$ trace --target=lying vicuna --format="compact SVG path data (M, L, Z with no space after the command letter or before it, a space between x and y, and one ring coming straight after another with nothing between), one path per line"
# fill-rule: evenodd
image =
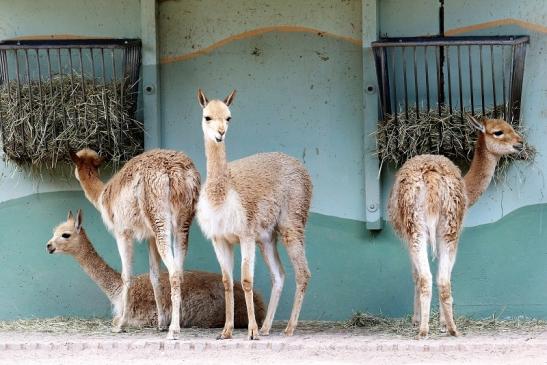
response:
M163 296L159 276L160 256L168 271L172 305L171 321L167 338L174 339L178 337L181 302L180 286L182 281L183 265L187 250L189 228L193 218L200 188L200 176L193 163L187 156L180 152L164 150L152 150L137 156L129 161L105 184L100 180L98 170L102 160L95 151L85 149L71 155L76 167L75 174L81 185L87 198L99 211L107 227L115 236L122 263L122 306L118 316L113 319L113 332L121 332L127 324L129 316L129 289L131 285L133 240L149 239L149 253L150 277L159 314L158 325L160 329L164 329L169 321L162 316L162 300Z
M219 338L231 338L234 324L233 277L233 246L240 242L242 260L241 267L241 278L246 300L249 321L248 339L258 339L258 330L253 303L253 287L255 256L255 243L257 243L271 274L272 289L266 317L260 332L264 335L269 334L284 282L284 273L277 249L277 234L279 234L294 268L296 279L296 290L292 312L285 331L285 335L292 335L296 326L310 275L305 254L304 235L312 193L312 184L309 174L299 161L282 153L262 153L228 163L224 143L231 116L229 108L234 99L235 90L224 100L208 100L200 89L197 96L203 109L202 124L207 162L207 180L201 192L196 215L200 226L206 237L211 239L222 271L226 294L226 324Z
M411 260L412 270L415 287L413 324L420 326L418 338L427 336L429 331L429 320L432 285L432 277L429 266L427 245L431 245L433 256L438 256L438 266L437 283L439 291L439 306L441 330L447 330L453 337L458 335L452 310L451 274L455 260L460 233L465 212L473 204L487 188L495 171L496 166L501 156L517 152L523 149L523 140L506 121L494 119L486 119L480 122L469 116L470 124L480 132L476 144L473 159L469 170L463 179L460 170L446 157L437 155L421 155L408 160L397 173L388 204L389 216L395 230L406 242Z
M64 253L74 257L90 277L106 295L112 304L114 315L118 316L122 308L122 292L123 282L120 274L111 268L98 254L89 240L82 226L82 216L80 210L75 219L70 211L67 220L56 227L53 232L53 236L47 244L47 249L50 254L57 253ZM225 321L224 304L224 287L222 281L222 277L218 274L194 271L184 271L184 280L181 287L182 297L182 315L179 322L182 327L194 327L211 328L222 327ZM157 310L153 290L148 275L140 275L133 278L130 288L128 321L128 325L138 327L157 325ZM244 295L241 285L236 285L234 289L236 306L235 311L235 327L243 328L248 325ZM160 284L162 288L162 317L169 321L171 317L171 301L169 295L169 278L167 272L160 272ZM261 296L255 293L254 300L257 318L260 322L264 319L265 307Z

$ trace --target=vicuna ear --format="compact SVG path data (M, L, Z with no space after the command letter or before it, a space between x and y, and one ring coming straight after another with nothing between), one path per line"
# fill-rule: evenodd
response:
M78 209L77 215L75 223L75 227L77 232L79 233L81 229L82 225L83 218L81 209Z
M69 150L69 155L72 161L76 164L80 161L79 157L76 152L72 151L74 150Z
M73 214L71 210L69 210L68 213L67 217L67 221L70 220L74 220Z
M104 157L99 157L93 161L93 165L97 168L100 167L103 163L105 159Z
M204 93L201 89L198 89L198 99L199 103L203 109L204 108L205 108L208 103L208 100Z
M228 106L230 106L232 104L236 94L236 90L235 89L224 99L224 103Z
M474 117L472 115L468 114L467 117L467 119L470 125L474 128L482 133L485 133L485 127L483 123L479 121Z

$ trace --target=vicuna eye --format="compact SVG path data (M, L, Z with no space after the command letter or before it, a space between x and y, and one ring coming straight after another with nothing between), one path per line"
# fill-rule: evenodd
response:
M502 131L496 131L492 133L496 136L501 136L505 133Z
M227 122L231 121L231 117L229 117L225 119L227 120L225 121L229 121Z
M211 121L212 118L208 116L206 116L205 119L207 121Z
M68 233L63 233L62 235L62 239L63 238L67 239L70 238L71 235Z

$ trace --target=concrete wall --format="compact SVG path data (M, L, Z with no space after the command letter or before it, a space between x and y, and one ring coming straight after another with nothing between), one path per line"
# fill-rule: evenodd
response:
M205 163L196 90L201 86L209 97L223 98L234 87L238 92L232 112L233 119L227 138L228 159L235 159L261 151L283 151L301 159L309 169L315 184L312 212L307 231L307 252L313 276L302 314L302 319L345 319L354 309L401 316L411 311L412 287L407 252L386 223L384 230L376 234L365 231L364 219L361 1L260 1L240 0L223 3L211 0L189 1L160 1L159 6L159 27L161 59L162 128L164 147L184 150L204 174ZM446 10L446 30L452 34L530 34L531 40L526 64L522 119L530 131L530 140L540 152L534 166L514 165L505 183L494 185L468 215L453 279L456 312L481 315L497 312L547 317L545 230L542 223L545 210L543 167L546 163L541 139L547 133L547 113L542 106L545 95L544 51L547 31L543 25L547 11L540 0L519 3L492 1L457 6L451 1ZM0 169L0 243L4 254L0 260L1 292L11 294L0 301L0 318L60 315L104 315L109 311L106 301L70 258L46 256L44 246L53 226L64 218L68 208L84 207L89 236L108 261L119 269L119 260L114 242L72 178L63 183L59 177L39 181L29 179L5 166ZM12 7L0 0L0 38L40 34L67 34L139 37L139 1L106 3L58 0L39 5L25 0ZM380 32L391 36L433 34L437 33L437 1L379 0ZM193 226L187 268L219 271L211 246ZM292 271L284 253L282 257L288 274L277 318L288 318L294 289ZM269 278L261 258L257 261L256 286L268 297ZM136 272L146 271L146 246L138 245ZM382 176L382 192L387 195L394 173L387 169Z

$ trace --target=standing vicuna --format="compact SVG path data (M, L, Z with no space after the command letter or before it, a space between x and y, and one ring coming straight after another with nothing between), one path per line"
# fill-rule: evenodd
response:
M193 163L187 156L180 152L165 150L153 150L140 154L129 161L105 184L100 180L98 170L102 160L95 151L84 149L71 156L76 166L75 173L88 199L100 212L107 227L115 236L122 263L122 311L113 321L113 332L121 332L128 322L129 304L129 289L131 285L133 247L134 239L149 241L149 254L150 276L159 316L163 307L160 280L160 256L169 273L172 308L171 320L167 339L177 339L180 329L181 285L184 259L187 251L189 229L194 215L200 187L200 176ZM160 330L166 328L167 322L166 318L159 317L158 324Z
M224 100L208 100L203 92L198 90L198 100L203 109L202 124L207 162L207 180L201 191L196 216L203 232L211 240L222 271L226 294L226 322L219 339L226 339L232 336L234 310L233 293L233 246L239 241L241 249L241 281L245 294L249 320L248 339L258 339L258 330L252 301L255 258L255 244L257 243L271 274L272 290L266 316L261 331L264 336L269 334L284 282L284 273L277 249L277 235L279 233L294 268L296 279L296 289L292 313L285 331L285 335L292 335L296 326L310 275L305 254L304 235L312 193L312 184L309 174L299 161L282 153L262 153L227 163L224 141L231 117L229 107L234 100L235 90Z
M501 156L517 152L523 149L523 140L506 121L495 119L485 119L480 122L469 115L469 123L480 132L475 147L474 156L468 173L462 178L460 170L446 157L438 155L421 155L410 159L398 170L388 204L389 216L395 231L407 242L415 287L413 324L420 325L418 339L427 336L429 331L429 320L432 289L432 277L429 264L427 247L429 242L434 257L438 257L437 285L439 292L439 306L441 330L447 329L452 336L459 335L453 317L451 285L451 274L455 261L459 237L465 212L480 196L487 188L494 174L496 166Z
M50 254L61 253L73 256L89 276L99 287L108 298L112 305L114 316L118 316L122 308L122 291L123 283L120 273L112 269L98 254L89 239L82 225L82 215L80 209L75 219L70 211L67 220L56 227L53 232L53 237L47 242L47 250ZM185 271L181 287L182 297L182 312L180 320L181 327L191 327L212 328L221 327L225 320L224 288L221 275L213 273L194 271ZM133 278L130 288L128 325L138 327L158 325L158 318L156 304L152 287L148 275L140 275ZM243 288L237 283L234 287L235 301L235 327L244 329L248 324ZM170 322L171 314L171 301L169 293L169 276L163 270L160 275L160 284L162 288L162 311L160 316ZM254 301L258 321L262 322L265 315L265 305L260 295L255 292Z

